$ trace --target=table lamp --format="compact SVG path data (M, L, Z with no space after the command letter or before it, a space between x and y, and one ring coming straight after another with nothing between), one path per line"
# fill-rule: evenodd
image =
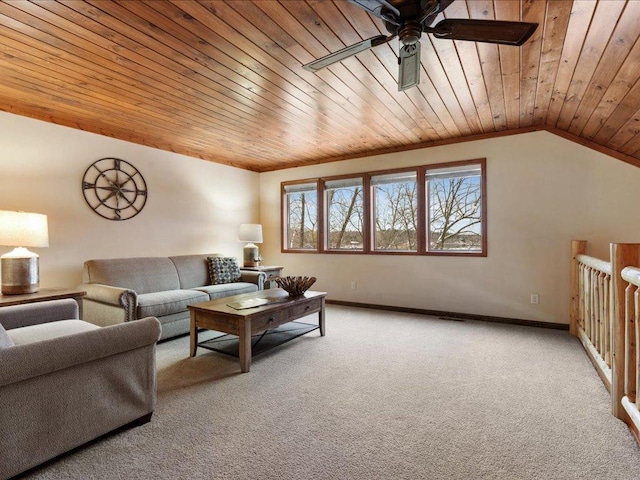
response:
M25 294L38 292L39 287L39 255L30 251L25 247L48 247L48 236L47 215L23 212L5 211L0 210L0 246L17 247L10 252L0 256L1 284L1 294Z
M244 267L255 267L259 266L260 262L259 250L255 243L263 243L262 229L262 225L258 224L241 224L239 228L238 240L242 242L248 242L243 251L244 263Z

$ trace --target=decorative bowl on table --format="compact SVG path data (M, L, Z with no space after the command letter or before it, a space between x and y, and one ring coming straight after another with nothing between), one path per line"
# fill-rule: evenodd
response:
M288 293L290 297L295 297L303 295L316 281L316 277L300 276L287 276L285 277L280 277L275 279L276 284Z

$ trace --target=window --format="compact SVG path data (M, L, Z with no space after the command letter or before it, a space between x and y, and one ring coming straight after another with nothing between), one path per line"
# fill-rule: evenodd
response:
M486 213L486 159L472 160L350 175L282 183L283 227L283 251L331 253L421 255L487 256Z
M483 248L482 217L483 208L482 201L482 165L478 163L426 169L426 191L428 210L428 251L469 252L481 252Z
M284 196L287 225L286 232L286 248L292 250L317 250L318 246L318 199L317 182L312 183L296 184L284 186Z
M363 250L364 244L363 222L364 218L364 204L363 179L360 177L325 181L324 186L326 213L326 234L325 245L328 250Z
M373 204L373 246L373 250L417 251L417 217L418 200L417 187L417 178L415 170L410 172L396 173L372 176L371 181Z

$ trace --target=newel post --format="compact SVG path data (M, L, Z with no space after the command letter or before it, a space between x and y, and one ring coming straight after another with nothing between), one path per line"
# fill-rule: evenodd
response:
M570 334L574 336L578 336L579 308L579 290L578 267L577 255L582 254L586 254L587 248L587 242L582 240L573 240L571 245L572 255L570 275L570 287L571 291L570 306Z
M612 323L611 336L612 364L612 383L611 388L612 410L613 415L628 424L631 421L620 402L625 395L626 327L627 329L625 317L626 305L625 295L626 283L622 278L621 273L624 268L630 266L640 266L640 244L612 244L610 246L610 255L612 271L611 312Z

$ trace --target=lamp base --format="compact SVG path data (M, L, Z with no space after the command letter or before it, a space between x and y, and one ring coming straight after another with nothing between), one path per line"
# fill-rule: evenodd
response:
M1 289L2 294L7 295L36 293L39 289L39 260L37 256L24 258L16 257L5 258L4 256L0 258L1 280L2 284Z
M251 243L244 247L243 252L243 259L244 267L258 267L260 264L258 247L254 244Z

